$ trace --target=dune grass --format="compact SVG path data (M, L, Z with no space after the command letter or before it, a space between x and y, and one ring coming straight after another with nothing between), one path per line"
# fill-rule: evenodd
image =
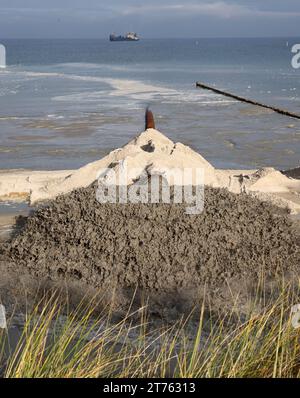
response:
M265 306L261 311L250 310L248 315L242 319L237 318L235 310L225 315L208 314L204 302L199 315L199 323L192 333L188 326L191 319L181 319L175 324L153 330L147 316L147 307L134 311L129 310L120 322L113 322L107 313L95 317L93 300L87 305L81 303L75 310L67 311L54 295L38 303L35 308L27 313L20 339L16 347L9 347L8 335L6 330L0 331L0 362L3 378L53 378L158 377L190 378L215 377L230 378L243 377L275 378L300 377L300 330L292 326L291 304L293 299L291 288L286 285L272 304Z

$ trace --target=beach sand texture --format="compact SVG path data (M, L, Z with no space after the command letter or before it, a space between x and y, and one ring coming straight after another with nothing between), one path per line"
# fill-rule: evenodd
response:
M246 296L245 283L251 289L256 285L261 275L272 280L279 275L292 276L299 273L300 255L299 234L290 217L287 207L292 211L297 212L297 203L290 200L293 195L297 197L300 181L288 177L272 168L255 171L217 170L200 155L182 144L173 142L156 130L148 129L121 149L117 149L104 158L75 171L47 172L6 172L1 175L1 192L4 197L9 196L9 192L27 191L32 203L46 200L45 204L25 220L24 225L10 240L0 245L0 262L8 272L26 274L38 281L45 279L55 282L60 280L77 281L81 286L92 287L110 294L117 288L116 298L121 309L127 307L137 286L139 296L150 296L152 310L161 313L166 307L174 309L174 313L189 311L206 291L214 308L224 308L225 303L230 303L228 291L242 301ZM171 169L204 168L205 186L204 210L201 214L186 215L186 203L101 204L96 200L97 178L100 169L108 167L119 172L125 161L130 170L135 170L127 181L129 187L144 170L149 175L159 173L168 178L167 171Z
M222 292L227 285L236 286L234 293L243 295L242 280L255 287L261 273L267 278L274 278L279 275L299 273L300 255L299 239L292 226L292 222L284 210L245 194L236 195L224 189L206 187L204 213L189 216L185 212L185 204L101 204L96 201L96 183L89 187L79 189L53 200L49 205L38 210L28 218L23 229L11 241L0 246L0 262L5 263L8 269L31 274L38 281L47 278L53 281L66 280L80 281L83 292L87 286L112 292L116 288L120 306L126 307L136 287L139 293L149 295L152 300L151 308L160 311L167 303L178 312L184 310L189 311L206 288L211 300L219 302Z

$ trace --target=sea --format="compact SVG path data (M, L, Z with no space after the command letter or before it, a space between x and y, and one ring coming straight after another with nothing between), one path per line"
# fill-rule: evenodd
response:
M198 81L235 94L300 114L300 69L293 69L291 62L293 55L291 51L293 45L300 42L300 38L246 39L143 39L138 42L110 42L106 39L76 40L54 40L0 39L0 43L6 45L7 57L7 69L0 69L0 169L15 169L20 168L40 170L75 169L100 158L114 149L122 146L144 129L144 110L149 105L155 116L157 128L173 140L190 146L201 154L217 168L254 169L269 166L284 169L299 166L300 140L300 121L260 108L233 100L196 87Z

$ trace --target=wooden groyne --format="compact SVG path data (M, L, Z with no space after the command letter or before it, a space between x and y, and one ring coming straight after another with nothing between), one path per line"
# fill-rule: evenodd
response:
M233 94L224 91L208 85L204 84L200 82L196 82L196 87L198 87L204 89L209 90L217 94L232 98L238 101L250 104L264 108L269 109L280 114L290 117L298 119L300 119L300 115L290 112L286 110L271 106L252 100Z

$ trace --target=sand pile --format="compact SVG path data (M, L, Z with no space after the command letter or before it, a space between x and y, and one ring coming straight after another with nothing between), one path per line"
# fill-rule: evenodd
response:
M100 170L107 168L111 168L117 171L125 160L129 170L135 169L141 173L145 170L149 168L153 170L171 169L176 168L182 169L187 168L200 168L204 170L205 185L217 184L217 180L214 172L215 168L199 154L187 146L180 143L175 143L157 130L153 129L148 129L136 137L123 147L112 151L108 155L101 159L86 165L77 170L69 171L38 172L24 171L15 171L0 173L0 199L11 200L26 198L33 204L39 202L53 199L59 195L68 193L75 189L83 187L87 187L97 179ZM132 183L133 178L129 178L128 184Z
M66 194L75 189L87 187L96 180L100 170L110 168L117 172L126 163L128 170L134 170L138 174L146 170L154 173L177 169L182 170L189 168L194 170L203 169L205 185L218 188L226 188L230 191L236 193L247 192L272 202L281 207L287 207L295 214L300 212L300 180L294 178L294 174L286 175L272 168L267 168L259 170L218 170L199 154L181 143L175 143L157 130L150 128L143 132L123 147L113 151L103 158L84 166L77 170L49 171L35 171L17 170L0 172L0 200L13 200L18 201L27 200L32 204L53 199L62 194ZM134 181L134 175L127 180L128 185Z
M48 276L55 280L64 277L79 279L84 284L109 290L116 284L121 289L133 288L137 285L142 289L154 293L158 300L161 295L173 295L179 303L179 294L189 294L207 284L211 291L217 291L229 280L256 280L262 269L269 276L287 271L298 270L300 262L300 252L296 237L291 227L291 222L282 210L244 194L239 195L233 194L224 189L205 188L205 212L197 215L186 215L186 204L99 204L96 199L95 184L87 188L82 188L64 196L58 198L29 218L22 232L9 243L2 247L2 259L27 269L38 278Z
M164 306L166 301L160 297L173 297L177 305L182 297L194 301L197 292L207 286L209 290L220 297L223 286L232 282L241 288L241 280L256 283L261 272L270 277L283 273L298 272L300 267L299 239L284 207L296 212L300 211L300 181L271 168L256 170L217 170L199 154L180 143L175 143L155 129L148 129L123 147L112 152L104 158L73 171L47 172L32 172L18 171L3 173L0 177L0 198L27 197L32 203L51 200L50 204L29 217L22 232L9 243L0 245L0 259L14 268L21 267L20 272L27 270L38 280L46 277L56 281L65 278L80 281L81 286L86 285L105 290L110 293L115 285L121 292L136 288L147 292ZM130 186L145 170L148 176L160 174L166 178L170 170L202 169L204 173L205 195L204 212L197 215L186 215L187 204L99 204L96 199L96 180L101 170L108 168L118 174L125 166L136 174L130 174L126 183Z

